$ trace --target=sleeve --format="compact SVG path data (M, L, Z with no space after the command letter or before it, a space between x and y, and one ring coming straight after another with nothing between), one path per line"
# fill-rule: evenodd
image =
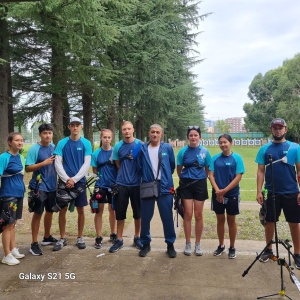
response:
M175 157L173 148L170 146L169 149L170 167L171 167L172 175L175 169L175 164L176 166L175 161Z
M243 161L241 156L239 155L235 155L236 165L236 174L244 174L245 172L244 162Z
M207 150L206 156L205 159L205 166L210 166L211 162L211 156L209 151Z
M69 178L69 177L65 171L62 164L62 157L60 155L56 155L55 161L54 165L55 163L55 168L58 175L63 182L66 182Z
M261 147L258 152L256 157L255 162L261 165L265 165L264 155L265 153L265 147Z
M92 155L93 151L92 150L92 145L90 141L84 138L83 137L82 141L84 145L85 149L85 156L87 156Z
M26 159L26 166L30 166L31 165L36 164L37 159L38 155L38 151L39 147L35 146L39 144L36 144L31 147L30 148L28 151Z
M183 164L183 160L184 148L183 148L178 152L177 157L177 164L178 166L182 166Z
M215 155L211 158L209 166L209 171L214 172L215 172L214 167L215 164L214 163L216 159L217 156Z
M6 169L9 162L9 160L10 156L6 153L8 152L4 152L4 153L0 155L0 176L3 175L4 171L5 173L5 169Z
M91 161L91 155L86 155L84 159L84 163L76 175L71 178L73 179L75 183L79 181L79 180L85 176L88 171L90 167Z
M120 142L116 144L113 150L113 157L112 155L113 160L119 160L119 157L118 152L121 145L121 144Z
M98 148L97 150L93 152L91 162L91 166L97 168L97 162L98 156L101 150L101 148Z

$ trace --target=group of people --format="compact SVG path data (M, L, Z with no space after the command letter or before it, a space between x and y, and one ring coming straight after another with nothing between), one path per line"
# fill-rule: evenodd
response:
M212 186L211 209L216 213L219 244L213 254L218 256L225 252L225 222L227 218L229 237L228 259L236 258L235 242L237 234L236 216L240 213L239 205L240 199L239 183L245 171L242 157L231 150L232 138L227 134L222 134L218 139L221 152L211 157L209 150L201 145L201 131L199 126L188 126L187 131L188 144L179 151L176 161L172 145L163 142L163 128L158 124L150 125L149 140L146 144L134 137L134 128L132 122L124 121L121 126L123 139L112 148L113 131L106 129L101 130L99 148L93 152L91 142L81 136L82 122L78 117L72 117L69 124L70 136L59 141L56 147L52 144L53 128L51 124L42 124L39 128L40 141L29 149L26 160L19 153L23 146L23 136L18 133L11 133L8 138L9 150L0 155L0 174L1 178L0 199L1 211L10 216L10 221L2 234L4 256L1 262L10 265L17 265L24 256L15 246L15 222L22 217L23 200L25 189L23 178L24 171L33 173L28 188L38 192L38 200L33 207L32 227L32 243L29 251L34 255L41 255L42 251L37 240L42 215L45 209L44 226L44 237L41 245L53 245L53 251L59 251L67 244L66 231L66 216L68 205L59 210L59 221L60 239L55 239L51 234L53 208L56 204L57 174L59 179L58 186L62 185L68 190L76 189L86 182L85 176L91 166L97 177L93 196L98 202L94 219L96 234L94 247L99 250L102 246L102 216L105 203L108 203L111 245L109 252L114 253L123 247L123 233L129 200L132 208L134 221L134 234L133 243L139 250L139 257L146 257L151 250L151 240L150 225L156 202L161 217L168 257L173 258L177 255L174 245L176 238L173 219L173 197L174 185L172 175L176 166L179 179L178 193L183 200L184 214L183 224L186 242L184 250L185 255L190 256L193 252L191 239L193 215L195 219L195 255L202 256L203 252L200 245L203 228L203 213L204 203L208 198L207 178ZM282 209L289 224L294 248L295 267L300 269L300 200L297 176L300 181L300 145L286 140L287 126L283 119L273 119L270 128L273 140L262 147L257 154L257 202L263 204L263 182L268 191L265 233L267 247L259 261L266 262L273 255L272 246L275 224L279 217ZM78 217L78 230L77 245L80 250L86 248L83 236L85 217L84 208L88 203L86 192L82 192L74 199ZM270 154L276 163L270 173ZM273 214L272 205L276 206L276 215ZM147 187L147 196L143 191Z

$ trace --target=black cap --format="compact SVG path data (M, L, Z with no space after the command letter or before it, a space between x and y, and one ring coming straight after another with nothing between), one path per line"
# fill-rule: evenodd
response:
M281 118L277 118L273 119L270 126L272 127L276 125L284 126L285 127L287 126L285 120Z

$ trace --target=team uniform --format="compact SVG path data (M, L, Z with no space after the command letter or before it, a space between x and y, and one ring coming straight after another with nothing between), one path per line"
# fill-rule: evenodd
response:
M201 145L197 147L184 146L179 152L177 156L177 166L183 166L180 176L180 180L179 184L180 190L180 194L183 199L194 199L199 201L203 201L208 199L207 183L207 175L204 167L208 167L210 164L211 158L209 150Z
M93 152L91 166L97 168L98 174L99 179L95 182L95 188L101 188L102 198L97 201L100 203L107 203L112 204L112 194L113 193L109 192L110 187L116 183L117 171L116 165L113 162L112 158L113 148L109 150L105 150L101 148L99 148Z
M137 156L143 143L139 139L135 139L132 143L125 143L123 140L117 143L114 148L113 153L113 160L117 160L120 161L120 167L117 176L116 181L119 190L118 195L115 200L115 204L116 220L122 220L126 219L126 213L130 197L133 214L133 219L140 219L140 183L141 179L140 174L137 167Z
M47 212L53 212L52 208L55 204L57 184L57 175L55 169L54 164L50 164L42 167L39 169L33 172L32 177L29 183L29 189L34 190L38 190L39 200L41 201L37 201L34 206L34 212L38 214L42 214L44 210L44 207ZM54 152L54 145L43 146L38 143L36 143L29 149L27 154L26 161L26 166L33 165L42 162L52 156ZM38 180L39 175L41 177L41 181Z
M261 165L265 165L265 188L268 192L267 203L267 209L266 222L274 222L272 198L272 179L274 183L273 189L274 187L276 214L276 221L278 221L282 208L287 222L294 223L300 223L300 207L297 203L297 198L299 193L299 189L297 181L297 176L295 168L295 164L300 162L300 148L298 144L288 141L281 143L277 143L269 142L260 148L256 158L255 162ZM284 157L287 157L287 163L280 161L272 164L273 172L273 179L271 175L271 169L268 165L270 162L270 155L273 162L280 160Z
M209 170L213 172L216 183L219 189L223 189L227 186L233 181L237 174L243 174L245 171L244 164L242 158L239 154L232 153L228 156L226 156L221 153L212 156L210 167L209 166ZM239 184L226 193L224 195L224 203L217 202L216 195L214 188L212 191L212 200L211 204L212 206L212 210L217 214L224 214L226 208L227 214L232 215L236 215L240 213L239 207L240 197L240 189Z
M166 244L172 244L175 242L176 236L174 228L172 207L173 203L173 196L171 192L174 186L172 177L175 167L175 159L172 147L168 143L161 142L157 153L150 154L153 148L149 147L149 144L144 144L141 148L141 150L138 156L138 166L141 173L142 182L150 182L154 181L157 175L158 161L159 157L161 157L160 167L159 168L158 183L159 198L148 198L141 201L141 234L140 236L142 244L150 244L151 240L150 227L150 222L154 213L155 200L156 200L160 215L163 224L165 240ZM155 156L156 159L149 159Z
M25 165L25 160L23 156L19 154L13 155L8 152L5 152L0 155L0 174L1 178L0 195L0 201L1 211L8 213L13 220L22 219L23 200L25 191L25 186L23 181Z
M62 157L62 164L63 168L67 175L71 178L75 176L79 171L83 165L85 160L85 156L92 155L92 146L90 141L82 137L78 140L75 141L67 137L58 142L58 144L55 149L54 154ZM75 198L75 207L82 207L87 205L87 196L85 192L81 192L79 196ZM75 188L77 188L86 182L86 178L83 176L82 178L78 178L78 180L75 185ZM68 179L66 178L61 178L63 181Z

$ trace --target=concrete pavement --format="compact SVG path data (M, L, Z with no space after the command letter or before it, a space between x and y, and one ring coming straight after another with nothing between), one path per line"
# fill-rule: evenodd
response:
M218 244L216 240L202 240L201 245L205 253L201 258L194 255L188 257L183 254L185 239L176 239L175 247L178 252L177 257L173 259L167 257L162 228L158 211L156 211L151 226L153 240L151 244L152 250L146 258L139 258L137 249L132 246L133 234L133 225L129 226L124 233L124 248L113 254L107 252L111 244L105 237L102 249L98 250L93 248L94 239L86 238L87 246L86 250L78 250L75 244L76 238L71 236L68 240L68 245L58 252L52 252L52 246L43 246L44 255L36 257L31 255L28 251L31 236L23 235L16 236L21 251L27 255L18 266L7 266L0 263L0 299L64 299L68 300L81 299L255 299L259 296L271 294L277 294L267 299L286 298L279 295L281 288L281 268L276 262L270 261L266 263L256 261L245 277L241 276L256 259L256 252L261 252L265 246L264 242L238 240L236 244L237 252L237 259L229 260L226 253L219 257L214 257L212 253ZM300 292L290 279L288 270L283 266L283 278L286 295L292 299L300 299ZM279 250L280 258L288 258L286 250L280 245ZM300 279L300 270L294 270L296 276ZM0 247L1 258L3 252Z

